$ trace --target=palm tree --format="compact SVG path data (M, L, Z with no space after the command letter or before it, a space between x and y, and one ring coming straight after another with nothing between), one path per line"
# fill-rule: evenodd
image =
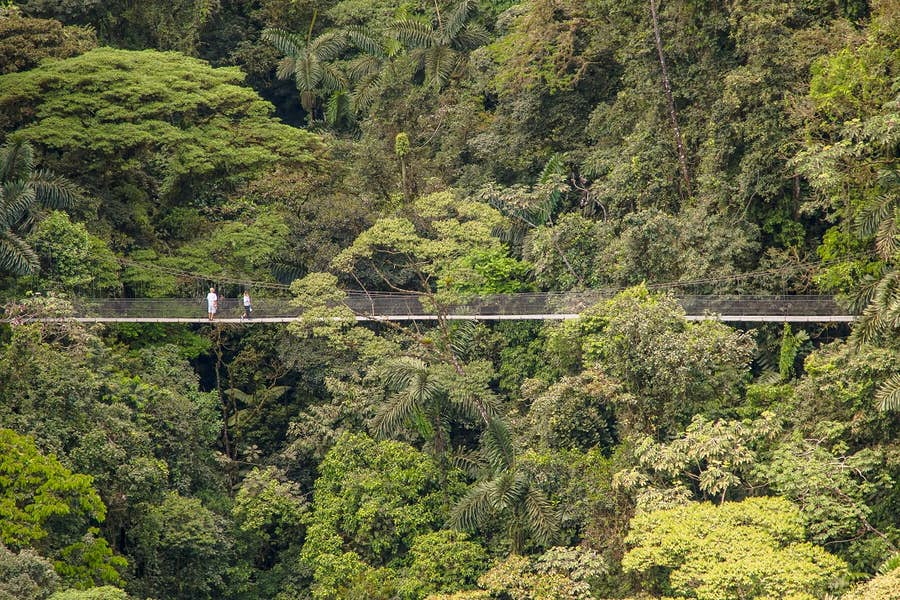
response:
M467 52L485 43L488 39L487 33L480 25L468 22L474 15L477 4L477 0L462 0L448 12L442 15L438 2L434 0L435 16L431 23L411 18L404 18L395 22L390 31L400 41L412 50L409 54L425 72L426 81L440 90L464 64Z
M399 50L399 43L359 26L350 26L344 32L352 46L362 52L348 61L347 70L353 89L351 95L351 111L356 112L363 112L371 106L382 83L384 70L388 66Z
M474 529L497 517L506 522L511 554L517 554L522 551L529 536L540 545L551 544L558 534L558 517L546 496L536 484L531 476L518 466L513 448L510 434L504 423L494 418L485 431L482 438L482 450L490 467L490 476L475 483L469 491L454 507L451 513L450 524L457 529Z
M34 169L34 151L28 142L19 140L7 143L0 148L0 271L6 271L16 275L32 274L39 269L38 257L22 236L34 222L35 216L33 211L36 206L54 209L66 208L72 205L78 193L77 188L65 179L46 170Z
M900 189L900 174L895 169L883 171L878 186L886 192L877 195L863 207L857 218L856 224L857 234L863 238L874 238L876 251L881 261L880 273L867 279L853 300L852 305L857 310L862 309L862 313L854 329L853 337L857 345L876 341L900 330L900 270L896 267L900 258L900 195L896 190ZM900 375L895 375L882 384L876 392L876 400L882 410L900 410Z
M382 368L382 380L390 393L385 404L378 409L373 424L376 434L385 437L394 436L405 430L412 429L425 440L444 477L448 469L450 449L450 427L454 419L477 420L481 414L481 408L487 407L490 417L494 415L492 404L458 386L454 387L454 372L452 367L441 365L433 366L418 358L410 357L401 357L387 362Z
M347 47L348 39L344 31L329 31L313 39L312 34L317 12L315 11L305 38L298 34L279 28L266 29L262 34L262 38L277 48L284 56L279 63L275 73L279 79L293 79L300 94L301 105L313 121L313 112L320 98L344 90L347 84L346 77L332 61L336 60Z

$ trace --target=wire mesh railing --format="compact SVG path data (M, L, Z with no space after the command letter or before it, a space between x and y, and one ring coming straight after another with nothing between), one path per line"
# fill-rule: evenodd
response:
M358 316L383 319L400 318L434 318L437 313L453 317L510 318L557 318L576 315L610 296L601 292L578 292L564 293L537 292L483 296L436 308L430 298L421 295L382 293L349 293L344 303ZM834 317L847 316L847 312L830 296L771 295L734 295L702 296L696 295L676 297L688 316L719 315L723 317ZM72 302L72 316L78 318L129 319L205 319L207 307L205 298L121 298L99 299L76 298ZM300 310L292 305L289 299L258 298L253 300L253 318L293 319L300 316ZM239 318L243 311L241 298L220 298L216 319Z

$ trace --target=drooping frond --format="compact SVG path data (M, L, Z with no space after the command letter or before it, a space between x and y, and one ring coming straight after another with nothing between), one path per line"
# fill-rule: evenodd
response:
M385 403L377 411L372 425L379 436L388 437L397 433L403 429L404 425L413 415L419 406L416 397L409 393L398 393L390 396Z
M388 362L381 368L381 376L382 380L389 389L398 390L408 387L412 380L427 376L428 370L428 365L420 359L413 357L402 357Z
M332 92L346 89L347 85L346 77L342 71L336 65L327 63L322 64L321 86L324 91L328 92Z
M870 274L865 275L852 294L849 295L849 308L855 313L861 313L872 300L880 282L880 276L885 271L882 265L877 277Z
M554 153L548 160L541 172L538 178L538 184L547 184L552 182L565 175L565 165L560 153Z
M297 57L303 53L306 44L303 38L299 35L280 28L271 28L263 31L261 37L265 41L270 43L284 55L292 57Z
M558 534L559 528L558 518L550 502L541 490L531 484L525 497L525 514L527 518L527 524L535 540L542 545L548 545L554 542Z
M434 32L430 26L416 19L404 18L396 21L390 28L390 33L397 39L405 45L412 48L429 48L438 43Z
M900 209L895 208L893 214L881 222L876 233L876 249L878 253L883 259L888 260L900 249L900 226L897 225L900 223Z
M459 448L450 456L450 463L453 467L461 470L469 476L475 478L483 466L478 454Z
M896 411L900 410L900 373L891 377L878 388L875 395L875 399L881 411Z
M429 48L425 54L424 59L424 63L426 75L426 79L432 83L438 88L443 87L450 79L457 65L458 59L458 55L450 46L436 45Z
M350 81L358 82L367 78L374 74L379 73L382 67L382 60L374 56L367 54L363 54L348 61L347 66L347 71Z
M351 96L351 106L354 112L358 113L367 111L374 102L378 95L381 84L381 79L380 74L371 74L358 82Z
M64 209L73 206L80 193L79 188L65 178L54 174L46 170L36 170L29 181L35 192L36 201L47 208L56 209Z
M443 21L442 42L448 46L451 40L455 39L467 24L470 18L474 13L477 7L477 2L474 0L461 0L457 5L444 16Z
M866 237L874 235L877 231L882 221L888 218L892 214L897 203L896 197L890 194L885 194L880 196L873 201L864 206L856 218L856 228L861 237Z
M854 325L852 337L857 345L874 342L878 337L893 329L900 327L900 270L891 269L885 272L874 288L870 302Z
M512 469L515 465L515 456L511 434L507 426L501 419L492 418L482 434L482 450L493 472L498 473Z
M323 65L317 58L310 54L308 54L298 59L295 74L295 80L296 86L299 91L311 91L316 89L319 85L321 81L323 73Z
M6 271L16 275L27 275L35 273L39 267L38 257L25 241L10 231L0 229L0 271Z
M378 36L372 34L371 30L360 26L352 26L345 29L345 34L349 43L366 54L373 58L379 59L383 59L387 57L387 52L384 41Z
M13 180L26 179L31 172L34 166L34 155L32 147L28 142L21 140L9 142L0 148L0 182L4 182Z
M458 321L452 330L450 340L450 346L451 350L456 357L462 360L466 360L471 353L474 345L477 331L477 322L473 321Z
M351 113L351 102L350 95L345 91L341 90L337 90L330 95L326 104L325 113L325 118L328 125L333 126L340 122L343 118L349 118Z
M491 499L496 495L497 482L493 480L486 480L475 483L463 497L452 507L449 523L451 527L461 530L474 530L494 513L496 509Z
M490 34L479 24L469 24L457 35L453 41L452 46L456 49L462 51L468 51L473 50L489 42L490 40Z
M278 79L284 80L291 79L296 73L298 60L296 56L284 56L278 63L276 67L276 75Z
M339 57L342 52L347 48L348 42L346 34L342 31L330 31L319 36L310 42L309 47L309 52L315 55L321 61L332 61Z
M11 228L19 224L23 217L33 206L37 198L35 189L23 180L5 181L0 189L0 228Z

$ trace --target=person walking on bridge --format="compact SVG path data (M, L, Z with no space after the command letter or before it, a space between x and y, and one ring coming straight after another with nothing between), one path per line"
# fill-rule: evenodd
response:
M208 313L208 319L212 322L217 311L218 303L218 297L215 291L215 287L211 287L207 295Z
M241 320L250 319L252 311L251 300L250 296L249 291L245 290L243 293L243 307L244 311L241 316Z

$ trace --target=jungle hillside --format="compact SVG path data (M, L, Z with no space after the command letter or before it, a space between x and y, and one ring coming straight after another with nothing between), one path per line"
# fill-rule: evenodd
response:
M0 0L0 600L900 600L900 0ZM735 322L688 318L681 297L829 297L853 322ZM453 307L487 297L590 291L595 299L571 319L478 321L452 318ZM191 302L201 323L84 322L73 319L85 301ZM346 301L372 294L416 298L434 319L357 321ZM265 305L296 311L291 323L261 323Z

